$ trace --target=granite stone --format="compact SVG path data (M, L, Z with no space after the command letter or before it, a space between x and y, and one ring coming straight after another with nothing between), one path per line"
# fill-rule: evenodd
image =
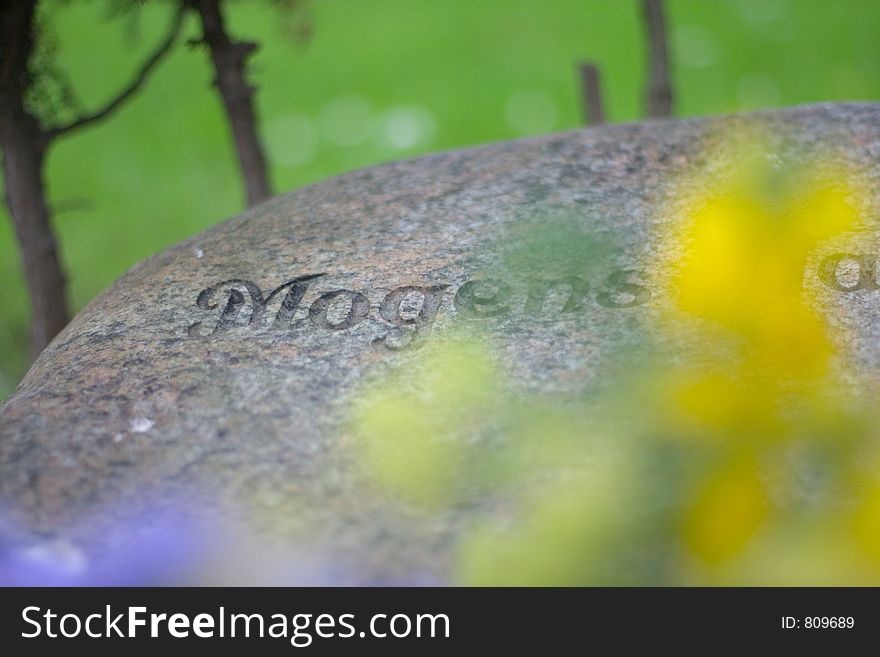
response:
M880 173L880 104L819 104L742 116L611 125L433 155L356 171L280 196L137 264L81 311L41 355L16 390L0 407L0 499L35 536L75 535L83 521L112 512L115 502L153 494L185 496L206 514L222 513L230 501L280 509L270 529L348 563L363 581L447 580L453 520L418 528L370 495L352 451L348 411L371 381L410 362L419 345L447 327L476 324L500 346L512 385L540 394L566 393L597 381L603 357L653 318L661 302L652 283L664 244L659 238L678 177L709 160L720 127L754 119L762 123L779 148L818 151L853 168L875 214ZM812 259L804 277L836 322L852 329L844 347L858 367L871 372L880 364L880 291L872 277L874 256L843 243ZM590 269L590 280L572 282L566 268L571 231L605 245ZM535 261L509 275L501 265L532 237L557 230L562 237L528 253ZM857 244L877 244L875 216L867 216ZM866 280L847 278L846 266L865 258ZM561 296L550 293L567 275L571 291Z

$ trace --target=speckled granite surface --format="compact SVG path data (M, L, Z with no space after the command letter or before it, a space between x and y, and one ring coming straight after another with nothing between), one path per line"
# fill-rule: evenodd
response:
M409 345L455 322L475 322L499 341L514 384L534 391L566 391L592 381L603 354L655 311L652 265L660 247L655 235L671 177L708 158L702 147L720 118L608 126L430 156L353 172L282 196L218 225L135 266L81 312L40 357L13 395L0 406L0 499L40 535L71 532L78 522L148 490L183 496L198 488L206 515L232 499L283 510L277 526L293 536L304 527L315 544L353 559L365 577L406 577L417 572L443 580L448 527L415 534L403 517L389 517L361 492L356 463L345 457L348 434L344 413L365 381L412 357ZM524 226L552 225L558 221L614 243L577 303L568 309L535 303L530 280L500 279L493 273L506 245L516 244ZM823 104L760 114L771 134L804 149L821 148L856 167L876 209L880 158L880 104ZM880 359L880 290L842 280L835 291L808 270L807 285L816 285L838 321L855 328L849 350L861 367L874 369ZM861 243L877 243L874 217L867 217Z

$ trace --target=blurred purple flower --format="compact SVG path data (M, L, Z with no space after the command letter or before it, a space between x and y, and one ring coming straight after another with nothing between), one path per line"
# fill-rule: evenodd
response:
M0 514L0 586L149 586L183 584L191 582L194 575L220 544L219 532L211 530L184 513L153 511L147 514L130 515L112 525L87 532L82 544L66 538L42 538L27 536Z
M234 523L229 520L206 522L186 504L149 504L142 501L138 504L118 505L109 513L96 515L114 520L98 525L80 526L67 537L34 536L16 525L0 509L0 586L169 586L192 585L347 586L367 583L357 570L343 567L320 549L296 549L288 544L270 543L261 539L243 523Z

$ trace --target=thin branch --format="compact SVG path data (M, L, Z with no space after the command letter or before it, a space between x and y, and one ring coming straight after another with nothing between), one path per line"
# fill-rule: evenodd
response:
M185 7L181 5L174 17L167 36L148 59L144 63L130 84L101 109L93 113L78 117L69 124L52 128L46 131L47 141L103 119L117 110L133 95L142 87L156 66L170 51L180 31L185 13Z
M647 35L649 55L648 54L649 77L647 93L647 115L652 118L662 118L671 116L673 100L669 71L668 50L662 0L643 0L645 26Z
M599 70L595 64L588 62L584 62L579 65L583 108L585 123L588 125L599 125L605 122L604 106L601 92Z

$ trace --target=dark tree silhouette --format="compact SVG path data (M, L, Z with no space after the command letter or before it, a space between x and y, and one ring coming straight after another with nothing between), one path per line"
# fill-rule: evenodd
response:
M214 83L221 97L235 145L244 182L248 205L252 206L272 196L264 151L258 134L256 113L253 100L254 88L248 83L246 73L246 59L258 49L257 43L246 41L232 41L226 27L222 10L222 0L187 0L199 17L203 32L202 42L210 53L216 77Z
M646 115L651 118L664 118L672 115L673 103L673 94L669 69L669 57L663 0L640 0L642 7L642 13L647 55L648 72L646 90ZM589 125L597 125L606 121L600 83L600 73L598 68L593 62L582 62L578 67L580 82L581 100L585 123Z
M654 118L661 118L671 116L673 104L673 96L669 71L669 58L662 0L643 0L644 21L648 48L648 61L649 75L647 91L647 116Z
M230 35L224 12L225 0L182 0L183 6L190 8L197 14L202 30L202 37L189 43L195 46L202 46L209 52L215 75L214 84L219 93L231 133L244 183L248 206L253 206L268 198L272 194L266 159L258 130L259 123L254 101L255 88L248 80L248 59L260 46L253 41L236 41ZM297 21L295 28L289 30L289 36L300 42L305 42L311 37L312 25L308 19ZM277 9L289 14L307 5L307 0L272 0L271 4Z
M586 125L602 125L605 121L604 105L601 90L599 68L591 62L582 62L578 67L580 77L584 120Z
M38 0L15 0L0 3L0 143L2 147L6 202L15 228L31 305L30 335L32 355L37 355L68 322L65 280L52 227L43 174L43 168L49 148L57 138L95 123L113 114L142 87L155 67L170 50L181 27L183 11L176 12L167 36L137 72L132 81L100 109L82 115L63 125L46 126L28 99L44 72L36 65L35 56L41 35L36 16Z

